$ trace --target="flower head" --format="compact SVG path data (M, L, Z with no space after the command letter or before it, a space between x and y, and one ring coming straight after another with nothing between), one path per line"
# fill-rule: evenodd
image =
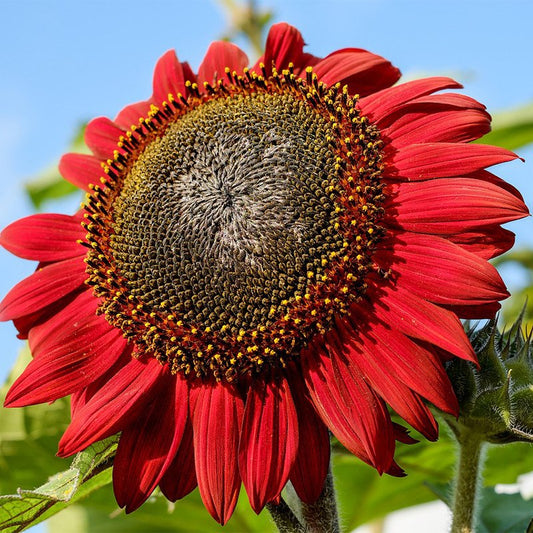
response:
M222 524L230 518L242 483L256 512L278 497L289 479L304 502L314 502L320 493L329 463L329 430L348 449L382 473L404 474L394 460L395 441L410 442L406 429L391 422L387 404L429 439L437 438L437 425L424 400L456 415L458 404L442 363L454 357L476 360L458 317L491 317L508 291L488 259L510 249L514 236L499 225L528 214L519 193L484 168L517 158L511 151L469 142L489 131L490 118L482 105L465 96L438 91L461 87L449 78L432 78L396 85L400 72L384 58L350 47L320 58L304 52L301 33L285 23L271 28L263 58L249 69L246 54L228 42L212 43L196 74L170 50L157 62L151 99L125 107L114 120L99 117L88 124L85 138L92 155L66 154L59 163L62 175L88 193L82 209L75 215L36 215L17 221L3 231L0 242L13 253L40 262L37 272L14 287L1 304L0 319L13 320L35 357L11 389L5 404L12 407L50 401L72 394L72 421L60 443L60 454L66 457L105 437L121 432L114 468L114 486L118 504L134 511L158 486L169 500L180 499L197 486L208 511Z

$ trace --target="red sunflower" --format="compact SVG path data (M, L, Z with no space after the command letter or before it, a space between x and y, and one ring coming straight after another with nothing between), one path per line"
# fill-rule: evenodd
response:
M1 304L1 320L13 320L22 338L27 338L34 358L9 391L5 406L18 407L72 396L72 421L59 444L59 454L67 457L106 437L121 432L112 475L117 502L129 512L140 506L158 486L169 500L181 499L198 485L205 507L220 524L230 519L242 482L255 512L278 499L289 479L303 502L314 502L321 492L329 463L329 431L349 450L382 473L403 475L394 458L395 440L409 442L406 429L391 422L387 404L428 439L437 438L437 425L426 402L457 415L457 402L442 363L453 357L476 360L458 318L492 316L508 293L497 271L486 261L512 247L514 235L499 225L528 214L519 192L484 168L518 157L504 148L468 143L490 131L490 118L482 105L464 95L438 92L461 85L442 76L394 85L401 73L385 59L358 48L345 48L320 58L304 52L302 34L285 23L271 28L263 58L249 69L246 54L228 42L212 43L196 74L170 50L156 64L152 98L125 107L114 120L98 117L87 126L85 138L92 155L66 154L59 165L64 177L87 192L83 208L75 215L39 214L16 221L1 233L1 244L16 255L40 262L37 271L13 288Z

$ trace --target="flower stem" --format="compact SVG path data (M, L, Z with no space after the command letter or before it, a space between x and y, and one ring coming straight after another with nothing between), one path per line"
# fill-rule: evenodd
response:
M312 504L301 503L301 509L306 528L306 533L340 533L340 527L332 473L331 464L325 480L324 487L320 496L316 502Z
M270 514L279 532L280 533L305 533L305 529L300 523L292 511L283 499L282 497L279 504L267 503L266 507Z
M482 446L483 442L479 435L466 431L458 435L456 434L459 446L459 457L453 499L453 506L452 510L453 514L451 533L470 533L474 532L477 497L482 460Z

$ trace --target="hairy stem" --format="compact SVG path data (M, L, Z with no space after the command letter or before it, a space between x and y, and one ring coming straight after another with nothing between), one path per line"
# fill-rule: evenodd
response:
M475 518L478 488L482 462L482 440L478 435L467 432L463 432L463 434L457 436L459 447L459 457L453 497L453 505L452 509L453 515L451 533L473 533L475 530Z
M330 464L330 468L327 475L322 493L316 502L312 504L307 504L302 501L301 508L302 514L305 524L305 529L306 533L340 533L340 527L332 473Z
M281 499L279 504L267 503L266 507L270 514L277 528L280 533L305 533L305 529L300 523L292 511L283 499Z

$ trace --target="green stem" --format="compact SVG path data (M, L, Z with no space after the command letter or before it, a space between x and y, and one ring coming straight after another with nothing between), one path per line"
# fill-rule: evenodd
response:
M340 533L340 527L332 473L331 464L327 475L322 493L316 502L312 504L301 503L301 510L306 528L306 533Z
M453 514L451 533L473 533L475 526L475 518L478 489L482 460L482 446L483 442L480 436L464 431L463 434L457 435L459 447L459 457L453 499L453 506L452 510Z
M279 532L280 533L305 533L305 528L300 523L292 511L283 499L282 497L279 504L267 503L266 507L270 514Z

